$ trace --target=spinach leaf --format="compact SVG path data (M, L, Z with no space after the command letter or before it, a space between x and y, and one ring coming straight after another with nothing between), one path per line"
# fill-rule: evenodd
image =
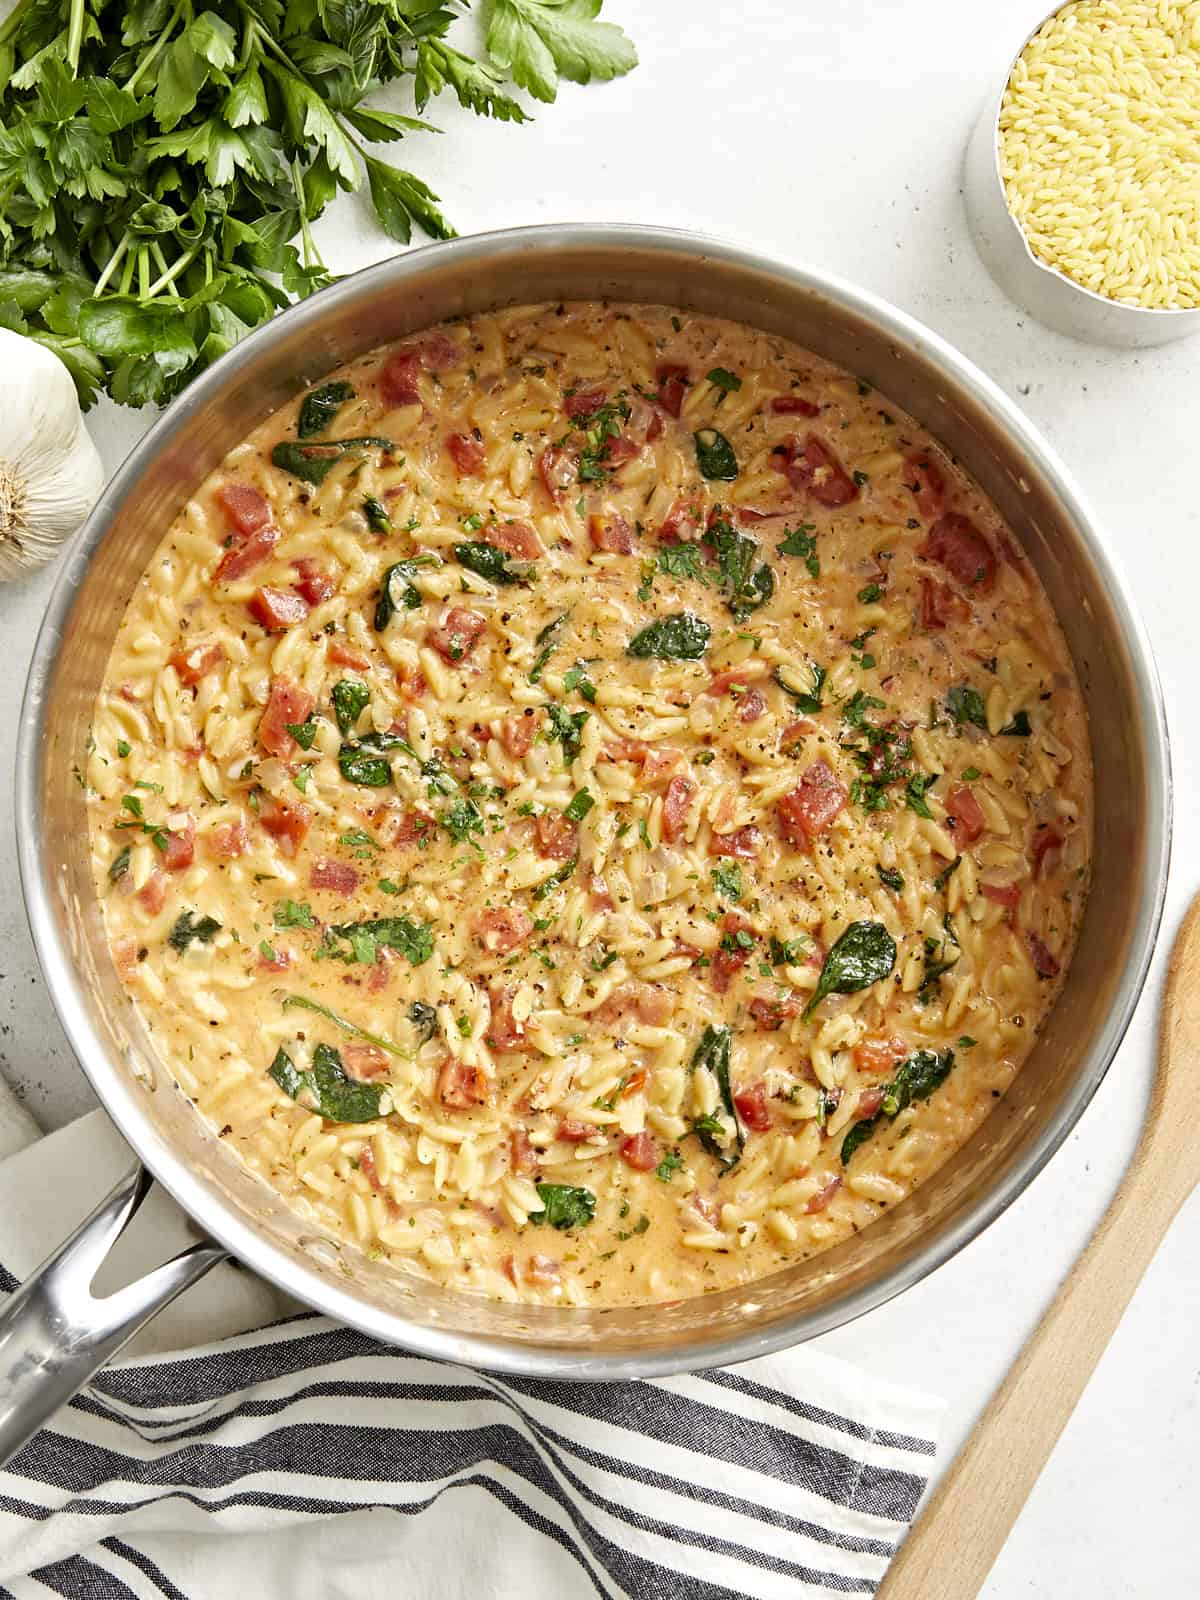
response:
M926 792L937 782L938 774L913 773L908 777L905 787L905 799L907 807L926 819L932 819L933 814L925 799Z
M314 1110L327 1121L341 1123L369 1122L380 1116L382 1087L377 1084L359 1082L348 1077L338 1051L324 1044L318 1044L314 1051L312 1069L303 1072L298 1070L285 1050L281 1046L267 1072L285 1093L308 1109Z
M637 633L627 646L627 653L634 657L647 658L697 660L705 654L711 638L711 630L709 624L687 611L660 618Z
M582 729L590 715L590 711L569 712L555 701L545 707L550 730L547 736L549 742L561 742L565 759L568 764L574 761L579 754Z
M704 1149L721 1163L721 1176L739 1163L745 1142L745 1134L734 1104L730 1080L730 1060L732 1033L728 1027L708 1025L705 1029L693 1055L689 1071L705 1066L716 1077L723 1106L734 1127L737 1153L730 1155L718 1140L715 1129L703 1119L693 1125Z
M694 432L694 440L698 466L702 476L709 481L733 481L738 475L739 469L733 449L728 439L718 429L707 427Z
M961 855L956 855L950 863L936 875L933 881L933 886L935 890L939 891L945 888L950 878L959 867L962 859Z
M816 553L816 539L815 524L801 524L795 529L785 528L783 541L776 547L780 555L794 555L802 558L811 577L816 578L820 576L820 560Z
M721 575L721 584L726 593L726 599L733 616L740 620L770 600L774 592L775 583L773 571L766 563L754 565L760 548L755 540L739 532L725 519L714 521L705 533L703 541L715 554Z
M178 917L167 938L168 944L179 953L183 953L194 940L203 943L211 943L213 937L223 926L218 920L210 916L197 917L191 910L184 910Z
M563 814L566 819L575 822L581 822L595 805L595 800L586 787L576 792L569 803L564 809Z
M877 873L882 883L887 887L898 893L903 890L905 881L903 875L897 870L888 868L877 864Z
M387 452L393 448L392 441L376 436L362 436L340 440L306 443L283 441L275 445L271 454L273 464L297 478L316 486L320 485L336 463L348 454L358 454L374 447Z
M408 741L399 735L386 732L365 733L359 740L344 742L339 749L338 758L340 772L347 781L363 786L382 787L391 783L391 766L385 753L396 748L415 758L415 753Z
M355 389L346 381L336 381L324 385L310 391L305 397L300 408L297 432L300 439L306 439L322 432L330 425L343 403L355 397Z
M859 991L888 977L894 969L897 951L893 938L882 923L862 920L851 923L831 948L827 956L817 985L803 1015L805 1021L809 1020L821 1001L831 994L847 994Z
M790 669L777 665L774 675L774 680L794 701L798 710L809 715L815 715L823 710L822 693L828 670L814 662L810 662L809 667L812 677L811 691L800 688L790 675Z
M1031 725L1028 713L1024 710L1018 710L1008 724L1000 729L1000 736L1013 736L1028 737L1031 733Z
M397 917L368 919L355 923L329 926L317 951L318 957L336 959L348 963L374 964L378 947L383 946L397 950L415 967L424 963L433 953L432 924L419 923L407 917Z
M880 1110L871 1117L855 1122L846 1133L841 1146L840 1159L843 1166L847 1165L857 1149L871 1137L876 1128L885 1117L892 1120L914 1102L927 1099L947 1079L956 1058L952 1049L947 1049L939 1054L926 1050L918 1051L899 1066L891 1082L885 1089Z
M669 1183L675 1171L680 1170L683 1166L683 1161L678 1148L674 1148L662 1157L655 1169L655 1175L662 1182ZM635 1227L635 1231L643 1232L647 1230Z
M384 504L374 496L368 496L363 500L362 509L370 530L375 533L386 535L393 531L393 525L389 514Z
M312 748L317 732L317 725L311 714L304 723L296 724L285 724L286 729L301 749L308 751Z
M969 723L987 731L987 718L984 700L978 691L964 685L957 685L950 688L946 697L946 704L957 728Z
M707 372L707 381L722 391L722 398L726 394L740 390L742 386L742 379L723 367L716 367Z
M594 1219L596 1195L586 1188L569 1185L538 1183L536 1187L544 1209L529 1214L529 1222L549 1225L561 1230L585 1226Z
M431 1039L436 1031L437 1019L435 1007L419 1001L413 1001L408 1008L408 1021L415 1028L422 1043Z
M108 876L111 882L116 882L128 872L131 856L131 846L125 846L116 856L111 863L108 870Z
M533 890L532 897L533 901L540 901L546 897L574 874L579 862L579 854L577 853L563 863Z
M284 1011L296 1007L311 1011L324 1017L350 1035L368 1042L401 1059L412 1060L412 1052L404 1050L386 1037L366 1030L322 1004L305 996L287 994L281 1002Z
M570 615L570 610L562 612L543 627L536 636L535 643L538 653L533 666L528 675L528 682L535 684L539 681L545 668L557 645L559 632Z
M351 680L341 680L331 689L331 698L339 731L345 736L351 732L371 698L369 689L362 683Z
M530 562L511 566L508 554L490 543L477 541L470 541L454 545L454 554L459 563L486 580L498 585L529 584L534 568Z
M411 558L393 564L384 571L373 619L374 631L383 632L399 608L415 609L421 605L422 597L411 581L420 568L440 566L440 560L435 556L430 554Z

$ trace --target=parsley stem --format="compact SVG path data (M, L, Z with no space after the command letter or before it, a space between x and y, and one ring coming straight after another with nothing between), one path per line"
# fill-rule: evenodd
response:
M71 0L66 45L66 58L72 78L78 77L79 58L82 45L85 16L85 0Z
M99 298L102 294L114 272L128 249L131 241L131 234L126 232L110 256L96 284L93 294L93 298Z
M164 28L155 43L142 59L137 69L123 85L127 92L133 93L139 80L153 63L168 41L182 13L188 5L188 0L178 0Z
M173 285L175 279L189 267L202 247L204 240L198 240L168 269L160 248L156 241L151 248L155 253L157 262L164 268L161 276L142 292L141 298L145 300L152 299L165 288ZM178 291L172 288L172 292L178 299Z
M19 0L19 2L0 24L0 46L6 43L14 34L18 32L30 7L32 0Z

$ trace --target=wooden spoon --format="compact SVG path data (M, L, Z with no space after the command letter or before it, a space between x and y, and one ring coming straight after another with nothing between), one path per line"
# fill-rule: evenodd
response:
M877 1593L879 1600L968 1600L977 1595L1170 1224L1200 1178L1200 1141L1195 1132L1195 1109L1200 1100L1200 896L1184 918L1170 962L1161 1017L1159 1062L1146 1121L1129 1169L1095 1233L904 1542Z

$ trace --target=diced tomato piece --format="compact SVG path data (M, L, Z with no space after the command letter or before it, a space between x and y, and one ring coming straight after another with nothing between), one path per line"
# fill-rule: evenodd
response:
M244 535L235 537L228 545L212 576L213 582L232 582L244 576L271 554L280 537L280 530L269 522Z
M621 1158L633 1169L639 1171L647 1171L653 1169L658 1163L658 1146L652 1135L645 1130L630 1136L623 1141L620 1147Z
M256 591L248 603L248 609L255 620L269 633L283 631L307 618L310 608L308 602L298 593L264 585Z
M807 492L814 501L828 508L837 508L852 502L859 494L858 487L830 449L815 435L809 434L802 443L794 438L779 452L774 453L775 464L786 476L793 487Z
M312 606L318 605L329 599L335 592L335 583L330 574L324 570L314 558L305 557L294 560L291 564L297 575L297 580L294 586L298 593Z
M502 718L500 740L506 753L515 759L520 759L531 749L536 733L536 718L532 716L514 715Z
M507 986L498 986L489 990L490 1020L486 1036L489 1046L498 1051L523 1050L527 1048L525 1023L516 1019L513 1012L513 1001L516 990Z
M395 675L397 686L402 696L407 700L412 701L422 698L428 691L428 685L423 673L417 668L412 668L402 662L396 669Z
M423 845L432 840L436 830L436 821L430 814L417 810L411 810L398 817L392 826L389 837L389 843L400 849L407 849Z
M986 817L970 785L959 784L950 790L944 802L956 845L973 843L986 829Z
M946 584L927 576L922 576L920 586L920 618L922 627L927 631L943 630L949 625L967 620L970 615L970 609L966 601Z
M643 764L651 747L645 741L634 739L622 738L605 744L604 751L605 757L612 762L628 762L639 766Z
M762 843L762 834L756 826L749 824L730 833L722 834L712 833L709 843L709 855L749 860L756 859Z
M166 896L168 881L164 873L156 868L138 892L136 897L145 910L155 916L162 910Z
M278 840L280 849L285 856L294 857L311 824L313 813L306 805L284 803L272 799L264 803L260 812L259 819L265 831Z
M448 335L439 331L424 336L418 348L418 352L422 363L428 370L437 371L453 368L459 365L462 357L462 347Z
M477 476L481 475L486 459L485 449L481 441L469 433L460 432L447 435L445 441L446 448L459 473L465 476Z
M557 1285L561 1278L561 1267L559 1261L542 1254L534 1254L529 1258L525 1268L526 1281L536 1286L547 1287Z
M806 736L816 731L816 724L807 719L799 719L788 724L781 732L779 744L780 751L785 753L799 746Z
M767 706L765 698L758 689L750 689L740 696L738 703L738 720L745 725L758 720L765 713Z
M556 1138L569 1143L582 1143L594 1137L598 1131L597 1127L593 1124L570 1118L562 1119L557 1132Z
M235 859L243 854L249 843L248 833L243 822L239 821L218 825L205 835L205 844L206 852L215 859L222 860Z
M490 1082L480 1066L470 1066L449 1055L441 1066L438 1082L438 1095L444 1105L456 1109L464 1109L488 1103L490 1096Z
M558 812L546 812L534 817L537 854L544 859L559 861L568 861L578 852L578 829L576 824Z
M488 909L479 918L476 930L486 950L494 954L504 954L524 943L533 930L533 919L520 909L511 906Z
M766 1132L773 1126L773 1120L768 1106L765 1081L760 1080L752 1085L734 1092L733 1102L739 1117L747 1129L754 1132Z
M331 663L346 666L360 672L366 672L371 666L370 656L353 649L336 639L332 639L327 646L327 657Z
M770 403L772 412L779 415L795 414L811 418L820 414L820 406L809 400L793 392L788 394L775 396Z
M698 791L698 785L690 778L680 774L671 778L664 795L662 811L662 836L669 844L678 839L684 832L693 801Z
M750 928L749 920L737 912L727 912L722 919L723 938L719 947L712 957L710 969L715 991L722 994L727 992L734 977L749 959L753 948L753 941L739 942L736 937L740 933L748 932Z
M801 1000L794 997L772 998L759 996L751 1000L749 1007L750 1014L761 1030L768 1031L777 1031L783 1026L784 1022L796 1016L802 1008Z
M945 479L931 453L920 451L912 454L905 461L906 478L914 495L918 512L924 519L932 521L941 516L944 509L945 495Z
M769 669L764 661L747 666L735 668L723 669L714 673L704 693L716 697L722 696L735 688L741 689L766 677Z
M1051 826L1042 826L1035 831L1032 847L1034 877L1041 880L1054 866L1057 852L1061 851L1065 841L1062 835Z
M510 1167L513 1172L522 1175L529 1175L538 1168L538 1151L532 1143L526 1130L522 1127L515 1127L510 1131L509 1142Z
M863 1071L879 1075L890 1073L895 1064L907 1056L908 1050L903 1040L891 1037L868 1036L858 1042L852 1052L856 1066Z
M383 1049L369 1042L351 1041L341 1045L341 1054L347 1075L360 1081L368 1081L386 1075L389 1067L389 1057Z
M166 846L163 856L163 863L167 871L177 871L185 869L193 863L195 851L196 824L191 815L187 814L183 826L175 831L168 829L166 836Z
M660 527L658 531L659 542L670 544L693 540L699 535L702 519L699 508L695 505L677 498Z
M614 909L615 904L608 889L607 883L603 876L593 873L590 879L589 891L590 903L593 909L608 911Z
M664 435L665 427L661 415L656 412L651 418L646 429L645 440L647 444L655 442Z
M804 1210L809 1214L816 1214L826 1210L834 1196L842 1185L843 1180L841 1174L836 1174L829 1177L818 1191L810 1198Z
M269 502L260 490L249 485L228 481L216 490L215 497L225 515L227 522L233 531L243 536L248 535L269 524L272 520Z
M589 533L593 547L597 550L628 555L633 553L636 548L635 532L618 512L591 513L588 519Z
M605 1023L632 1018L651 1026L658 1026L665 1022L673 1010L674 1001L670 991L658 985L633 980L617 986L593 1014L599 1022Z
M642 778L645 785L654 786L674 772L684 759L683 752L675 747L653 745L648 747L642 766Z
M392 973L392 968L395 958L394 952L386 947L381 947L377 950L375 963L370 966L367 982L367 989L370 994L379 994L388 986Z
M1017 883L1003 885L984 882L980 884L980 892L989 901L1003 906L1010 912L1019 905L1022 894L1021 884Z
M576 482L578 470L578 460L573 453L559 447L547 447L541 454L538 461L538 470L544 486L551 499L556 503L560 502L563 496Z
M1061 969L1060 963L1037 934L1028 933L1027 940L1036 972L1039 978L1050 979L1057 977Z
M266 972L282 972L288 970L292 963L292 952L286 948L279 946L268 946L271 952L269 956L260 949L256 964L258 970Z
M644 445L627 433L623 433L606 441L603 454L604 463L611 471L616 472L627 462L640 455Z
M358 887L359 875L354 867L327 857L320 857L311 867L309 881L311 888L329 890L343 896L351 895Z
M567 416L573 420L591 415L605 404L606 394L602 388L595 387L587 389L577 390L565 397L564 410Z
M418 382L418 378L423 364L417 352L410 350L394 353L384 365L380 377L380 391L385 404L395 406L419 403L421 398Z
M658 402L669 415L675 418L680 418L684 398L687 390L690 369L687 365L663 362L657 365L655 375L658 388Z
M426 636L427 641L448 663L457 664L469 656L486 626L486 618L481 614L465 608L456 606L451 609L441 624L429 630Z
M535 530L529 523L522 521L511 521L503 523L490 523L480 532L481 539L508 554L523 559L536 559L544 554L544 548Z
M287 727L302 725L307 719L314 706L313 697L287 677L277 677L272 680L269 698L258 728L259 743L268 754L283 759L299 747Z
M808 848L830 825L846 804L848 792L825 761L821 758L804 771L796 788L777 802L776 811L782 836L796 849Z
M630 1098L644 1088L648 1079L648 1075L645 1069L638 1069L629 1075L620 1091L621 1099Z
M225 658L224 646L219 642L196 644L177 652L170 657L170 664L175 670L181 684L185 687L195 686L203 677L216 669Z
M989 593L994 584L997 567L996 558L987 540L969 518L959 513L951 512L943 515L934 524L926 540L919 548L918 553L944 567L962 586L983 594Z

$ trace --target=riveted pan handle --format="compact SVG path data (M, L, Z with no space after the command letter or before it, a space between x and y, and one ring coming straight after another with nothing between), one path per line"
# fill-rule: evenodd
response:
M146 1322L228 1254L216 1243L199 1243L105 1298L92 1295L92 1283L103 1261L149 1193L153 1180L143 1167L135 1165L57 1251L44 1262L0 1308L0 1467L5 1466L38 1429L94 1375Z

